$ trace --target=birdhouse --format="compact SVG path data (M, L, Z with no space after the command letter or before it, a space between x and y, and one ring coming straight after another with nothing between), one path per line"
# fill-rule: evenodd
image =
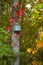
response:
M13 32L19 33L21 30L21 25L20 24L16 22L13 27Z

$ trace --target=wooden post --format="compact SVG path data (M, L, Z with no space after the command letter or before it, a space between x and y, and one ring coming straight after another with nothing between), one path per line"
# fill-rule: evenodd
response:
M14 53L16 54L17 58L14 63L14 65L19 65L19 35L15 33L12 33L12 37L13 43L12 41ZM17 35L17 37L14 36Z
M19 65L19 35L13 31L12 32L12 41L14 53L17 55L17 59L15 60L14 65ZM17 0L12 0L12 17L16 17L16 11L13 11L13 7L19 3L19 1ZM15 22L17 22L16 19ZM13 27L14 29L14 24ZM16 36L17 34L17 38Z

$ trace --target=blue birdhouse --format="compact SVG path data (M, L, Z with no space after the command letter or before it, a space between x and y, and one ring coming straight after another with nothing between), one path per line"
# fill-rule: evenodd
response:
M16 22L13 28L13 31L16 32L20 32L21 30L21 25L20 24Z

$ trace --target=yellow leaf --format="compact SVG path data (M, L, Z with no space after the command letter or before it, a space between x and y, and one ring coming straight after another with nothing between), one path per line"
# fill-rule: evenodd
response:
M32 26L36 25L35 24L35 22L30 25Z
M37 18L40 20L43 18L41 17Z
M37 52L37 50L35 48L33 51L32 49L32 54L38 53Z
M35 16L32 16L32 18L35 18Z
M24 43L24 39L22 42Z
M35 14L36 13L39 11L35 10Z
M37 63L34 59L32 62L32 65L37 65Z
M32 49L30 48L28 48L27 51L29 53L31 53Z
M41 32L39 36L41 39L43 36L43 32Z
M39 14L40 12L37 10L35 10L35 13Z
M41 48L42 46L43 48L43 42L38 43L36 45L37 49Z

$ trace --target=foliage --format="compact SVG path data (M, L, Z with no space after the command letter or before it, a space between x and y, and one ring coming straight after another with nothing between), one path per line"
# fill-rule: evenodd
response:
M21 37L20 49L21 53L23 52L24 54L21 54L21 58L20 58L21 61L20 61L20 65L40 65L41 64L41 65L43 65L43 62L41 61L42 58L40 54L42 53L41 50L39 50L40 49L40 47L43 47L42 45L39 47L39 48L37 48L37 44L39 43L39 44L43 44L43 43L40 43L40 42L43 42L43 35L42 36L40 36L41 32L43 32L43 2L39 1L37 3L35 3L35 0L31 0L31 1L30 0L23 0L23 2L22 2L22 7L25 7L26 8L26 12L25 13L28 15L26 17L24 17L23 16L21 17L21 25L22 25L22 30L23 30L23 32L24 33L23 36ZM30 4L31 5L31 8L28 9L28 7L27 8L25 6L28 4ZM31 63L34 62L35 60L36 64ZM40 64L38 64L38 62L41 62ZM37 42L37 41L39 41ZM36 54L36 53L38 53ZM38 59L38 58L40 58ZM29 60L29 59L31 59ZM42 33L43 34L43 33ZM39 50L39 51L38 50ZM31 57L31 58L30 57ZM39 60L40 59L40 60Z
M12 49L11 38L11 34L12 34L10 30L9 33L7 29L6 31L7 26L11 25L9 23L9 19L11 18L12 12L11 14L12 10L9 9L12 8L9 4L11 2L7 0L3 0L2 3L1 8L2 6L2 9L0 13L0 65L8 65L6 64L10 65L14 63L12 62L16 59L16 55L15 55L13 50ZM8 4L8 2L9 2L9 3ZM1 12L2 12L2 13L1 14Z
M18 1L20 1L22 5L22 8L25 8L26 10L26 12L23 12L27 15L24 17L25 16L21 16L21 20L20 25L21 23L23 33L24 33L22 37L20 39L20 52L21 50L20 55L20 65L43 65L43 60L42 62L43 58L43 0L38 0L38 2L35 1L37 0L24 0L21 2L21 0ZM3 1L2 5L2 9L1 12L3 13L0 13L1 17L0 18L1 21L0 22L1 26L0 24L0 65L8 65L6 64L11 65L10 63L14 60L12 59L15 58L15 54L13 53L12 49L11 38L11 34L12 34L10 30L6 35L6 31L7 32L6 28L9 24L9 19L11 18L11 14L12 14L10 10L10 8L13 8L10 6L13 6L9 4L11 4L11 0L10 1L8 0L3 0L2 3ZM31 5L31 8L27 9L29 8L26 8L26 5L29 4ZM42 44L42 45L37 47L37 43L38 45ZM14 54L14 56L12 55Z

